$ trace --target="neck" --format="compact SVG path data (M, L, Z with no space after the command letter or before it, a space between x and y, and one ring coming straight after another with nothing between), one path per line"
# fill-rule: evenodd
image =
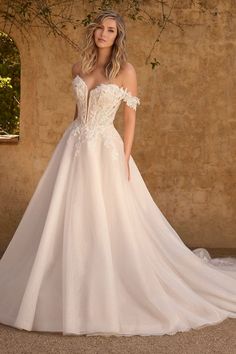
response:
M98 55L96 67L100 69L104 69L106 65L107 65L110 60L111 54L111 47L107 48L99 48L98 51Z

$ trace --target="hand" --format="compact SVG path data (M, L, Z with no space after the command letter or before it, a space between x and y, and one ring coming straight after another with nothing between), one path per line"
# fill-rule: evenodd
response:
M125 159L126 171L127 171L128 179L129 181L130 179L130 171L129 160Z

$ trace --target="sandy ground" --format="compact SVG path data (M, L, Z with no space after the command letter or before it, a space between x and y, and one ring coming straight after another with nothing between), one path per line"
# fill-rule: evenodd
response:
M236 319L226 319L221 324L208 326L202 329L192 330L188 332L178 333L174 335L154 336L109 337L95 336L90 337L82 336L62 336L59 334L55 334L43 332L29 332L12 328L8 326L0 325L0 353L5 354L38 353L42 354L51 353L63 354L68 353L72 354L76 353L107 354L120 353L125 354L132 353L136 354L139 353L146 354L150 353L165 354L211 354L215 353L220 354L236 354Z

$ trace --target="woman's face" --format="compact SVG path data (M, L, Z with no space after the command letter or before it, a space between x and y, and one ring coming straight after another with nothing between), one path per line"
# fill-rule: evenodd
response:
M95 44L100 48L104 48L112 46L114 42L117 35L117 27L115 19L107 18L102 21L102 22L94 32L94 36Z

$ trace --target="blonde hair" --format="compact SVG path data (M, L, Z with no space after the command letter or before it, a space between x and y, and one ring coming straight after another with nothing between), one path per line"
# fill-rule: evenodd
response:
M125 46L126 40L126 30L124 21L122 17L116 11L106 10L99 13L91 23L87 26L85 36L85 41L84 46L81 53L81 68L83 73L89 73L95 69L97 60L97 47L94 40L94 32L98 26L102 23L105 18L111 18L116 21L117 29L117 35L113 43L110 61L108 63L105 68L105 76L110 80L117 76L122 66L127 60L127 55Z

